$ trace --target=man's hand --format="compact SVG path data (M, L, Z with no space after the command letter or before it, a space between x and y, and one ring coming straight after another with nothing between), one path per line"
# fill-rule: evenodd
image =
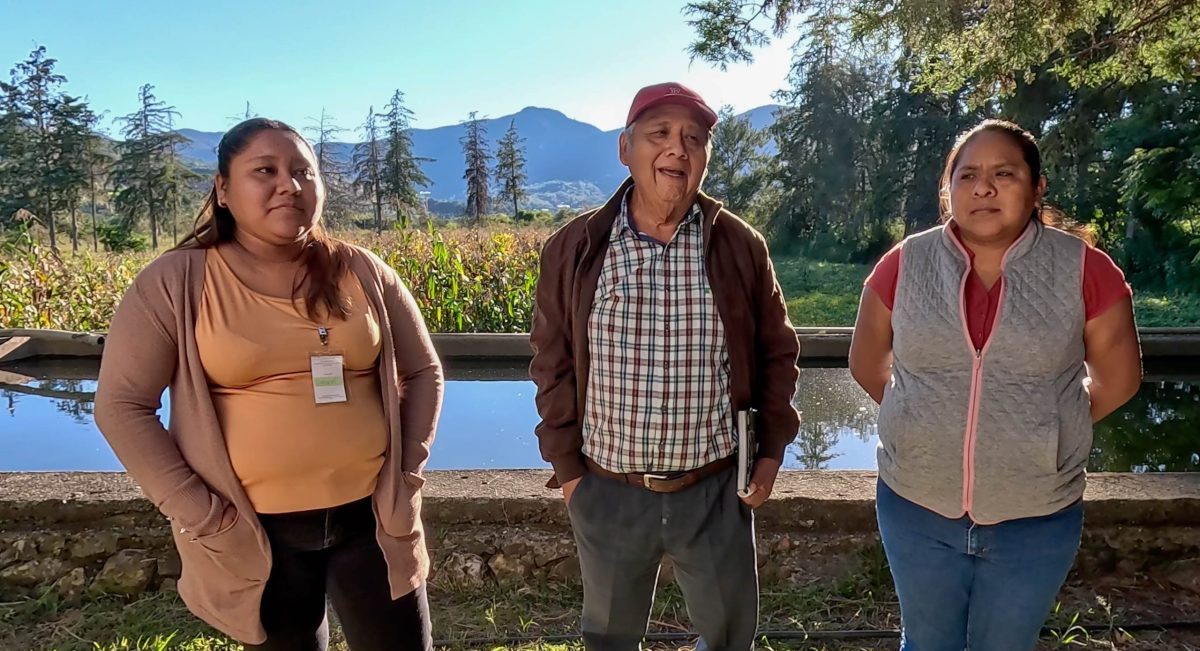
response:
M750 495L741 498L743 502L752 508L756 508L766 501L770 496L780 467L780 461L763 457L755 462L749 486Z
M562 489L564 501L568 507L574 491L582 478L581 476L563 483L561 487Z

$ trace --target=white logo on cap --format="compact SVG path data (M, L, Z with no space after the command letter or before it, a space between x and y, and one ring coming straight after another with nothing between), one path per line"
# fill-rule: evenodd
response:
M670 87L667 89L667 93L673 95L678 94L682 94L682 90L680 88L676 87Z

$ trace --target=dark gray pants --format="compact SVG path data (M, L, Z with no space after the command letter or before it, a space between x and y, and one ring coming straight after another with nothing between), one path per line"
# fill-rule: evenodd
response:
M733 469L709 477L684 491L668 494L656 493L590 473L583 476L572 497L569 510L579 554L584 590L582 633L587 651L624 651L640 648L651 610L662 556L670 556L694 627L701 638L697 650L744 651L753 647L758 611L758 587L752 511L736 495Z

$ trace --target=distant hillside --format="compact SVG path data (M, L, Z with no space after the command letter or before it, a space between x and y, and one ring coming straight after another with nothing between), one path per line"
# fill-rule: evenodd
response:
M605 200L628 173L617 158L617 140L620 130L603 131L592 125L572 119L553 109L528 107L515 114L482 121L494 151L495 144L513 121L525 141L530 198L529 207L552 209L561 204L577 207L595 205ZM419 157L434 159L422 165L431 182L431 198L444 201L462 201L466 196L460 138L465 130L460 124L428 129L412 129L414 152ZM222 134L181 128L178 132L192 141L180 153L195 166L213 169L216 162L216 148ZM743 113L757 129L773 123L776 106L764 106ZM331 151L336 160L349 161L354 143L331 143Z

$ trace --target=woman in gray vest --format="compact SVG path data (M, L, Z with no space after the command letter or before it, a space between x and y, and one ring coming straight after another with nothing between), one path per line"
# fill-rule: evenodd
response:
M1078 235L1054 226L1061 221L1043 203L1046 187L1038 145L1030 133L1011 123L989 120L960 136L948 156L941 181L942 225L907 238L880 261L863 292L850 355L850 369L857 382L880 404L879 425L877 518L902 609L902 651L1030 651L1075 557L1082 529L1085 469L1092 443L1092 425L1133 397L1141 382L1140 356L1129 288L1114 262Z

